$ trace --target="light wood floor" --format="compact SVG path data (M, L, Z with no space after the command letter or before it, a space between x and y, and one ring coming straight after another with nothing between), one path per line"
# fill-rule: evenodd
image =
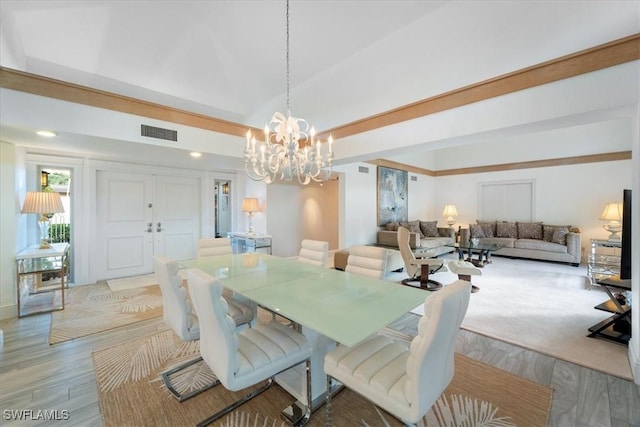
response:
M91 356L92 351L155 333L167 329L160 317L99 334L51 346L47 343L51 316L43 314L24 318L1 321L0 326L4 333L4 345L0 353L0 426L30 425L103 426ZM457 351L483 362L553 388L554 392L549 425L561 427L578 426L640 426L640 389L633 383L466 331L461 331L457 346ZM67 410L70 418L64 422L36 422L22 423L6 420L7 411L23 409L42 410L57 410L62 417Z

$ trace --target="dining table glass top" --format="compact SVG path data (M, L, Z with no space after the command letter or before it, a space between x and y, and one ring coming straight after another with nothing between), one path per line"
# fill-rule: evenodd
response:
M270 310L347 346L353 346L424 302L430 293L420 289L359 275L302 263L294 259L287 259L260 253L251 253L219 256L179 262L183 267L197 268L218 279L226 287Z

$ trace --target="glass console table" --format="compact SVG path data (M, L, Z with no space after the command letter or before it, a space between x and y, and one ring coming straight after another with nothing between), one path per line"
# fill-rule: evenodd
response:
M230 232L226 235L231 239L232 246L234 249L234 253L259 252L267 253L271 255L272 253L272 239L270 235L241 232Z
M65 280L68 273L68 263L69 243L54 243L50 249L40 249L38 244L30 246L16 255L18 316L21 317L34 314L50 312L64 309L64 298Z

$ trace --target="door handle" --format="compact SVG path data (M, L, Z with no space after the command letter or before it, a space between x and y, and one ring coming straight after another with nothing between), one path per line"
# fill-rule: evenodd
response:
M155 231L160 232L164 230L164 229L161 228L161 222L158 222L157 225L157 230Z
M153 226L152 222L149 222L147 226L147 229L143 231L146 231L148 233L152 233L153 231L152 226L153 228Z

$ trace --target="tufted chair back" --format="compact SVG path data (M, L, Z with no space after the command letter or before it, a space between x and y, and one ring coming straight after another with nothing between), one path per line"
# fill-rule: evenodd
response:
M318 266L325 267L328 256L328 242L306 239L301 242L301 249L298 257L298 261Z
M187 291L182 285L182 278L177 275L178 269L178 265L170 259L164 256L153 256L154 271L158 279L163 301L163 319L166 324L171 327L180 338L185 341L192 341L200 338L198 319L192 309L192 304Z
M233 383L234 377L239 367L238 352L238 337L235 330L236 326L234 321L228 312L229 308L226 299L222 296L223 286L219 281L198 269L189 269L184 273L188 283L189 293L194 304L195 309L204 328L200 341L200 352L202 357L215 373L220 382L228 389Z
M347 264L345 271L380 279L384 279L387 262L387 252L384 248L369 246L354 246L349 249L349 256L347 260Z
M425 414L440 396L452 379L454 374L454 351L456 338L462 321L466 313L470 298L471 284L466 281L458 280L426 298L424 306L424 315L418 323L418 335L412 340L406 365L407 380L405 384L405 396L410 405L412 417L418 418Z
M230 238L206 238L198 240L198 258L221 255L232 254L232 247Z

